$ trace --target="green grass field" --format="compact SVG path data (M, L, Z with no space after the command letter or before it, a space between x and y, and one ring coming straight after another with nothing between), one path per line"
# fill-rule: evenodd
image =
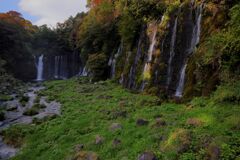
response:
M35 124L31 126L15 126L6 131L6 138L14 138L23 143L22 149L19 153L13 160L57 160L72 159L77 153L76 146L80 144L84 145L83 151L90 151L96 153L101 160L136 160L145 151L151 151L160 159L172 160L173 159L190 160L214 159L214 157L225 160L240 159L240 118L240 110L239 105L232 103L219 103L207 98L195 98L191 102L184 104L177 104L169 102L160 104L157 97L140 94L135 94L110 81L102 82L95 84L90 84L86 80L70 79L72 80L45 82L47 89L40 94L45 95L51 100L58 100L62 105L62 115L51 120ZM121 127L114 130L110 128L113 123L118 123ZM96 137L101 137L101 144L96 144ZM142 120L147 123L141 123Z

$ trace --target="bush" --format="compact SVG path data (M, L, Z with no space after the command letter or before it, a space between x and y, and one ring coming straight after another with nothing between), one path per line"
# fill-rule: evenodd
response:
M23 114L23 115L30 116L37 115L39 112L39 108L35 107L33 107L31 108L26 110Z
M87 66L90 70L92 81L93 81L96 82L94 81L104 80L106 79L108 75L107 72L107 56L105 54L101 53L102 54L96 54L90 55L88 60L87 62Z
M28 101L29 101L29 97L27 96L22 96L20 99L20 104L21 102L22 106L25 106Z
M6 120L5 119L5 115L4 111L0 111L0 121Z
M0 95L0 101L9 101L13 100L13 97L12 97L8 95Z
M24 139L24 138L27 134L28 133L30 132L30 128L28 126L22 125L16 125L14 126L13 126L3 131L2 132L1 134L3 137L4 142L9 145L17 148L21 147L23 143Z
M228 102L235 103L239 104L240 102L240 81L236 81L235 83L231 84L226 84L219 86L215 93L214 92L213 98L215 102L220 102L218 103L224 102Z

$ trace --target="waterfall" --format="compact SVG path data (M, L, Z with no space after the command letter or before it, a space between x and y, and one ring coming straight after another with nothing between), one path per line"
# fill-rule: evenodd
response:
M119 81L119 82L122 86L124 81L124 76L122 72L121 77Z
M145 31L144 27L143 26L141 33L141 35L140 35L138 43L136 57L135 55L134 61L131 67L129 75L128 87L129 89L132 88L136 87L135 84L135 78L136 72L136 68L142 52L141 49L141 45L144 37Z
M175 95L177 97L182 97L184 86L185 79L185 75L187 64L186 62L181 70L180 74L180 78L177 89Z
M194 51L195 47L199 44L200 40L201 27L202 13L203 8L203 4L202 3L199 7L198 5L195 16L196 23L195 21L195 26L194 26L192 35L191 44L188 51L188 55L192 54Z
M37 79L35 80L39 81L42 81L43 79L43 61L44 55L43 54L38 58L37 71Z
M201 28L202 14L203 8L203 4L200 5L198 11L199 9L199 15L197 19L197 27L196 31L197 29L196 36L197 37L195 45L199 44L200 40Z
M151 42L148 53L149 53L148 56L148 62L151 62L152 60L152 56L155 49L156 40L157 30L158 29L157 24L154 24L153 33L152 39Z
M117 58L119 57L122 52L122 43L121 43L116 54L115 54L113 59L111 59L111 71L110 75L112 79L115 77L116 65Z
M193 53L197 45L200 41L201 26L202 12L203 8L203 4L201 4L201 5L197 7L195 19L195 25L193 29L191 41L191 45L189 49L187 51L187 56L180 73L180 77L175 94L176 97L182 97L184 88L185 79L185 75L187 64L187 60L189 55Z
M178 16L175 20L173 29L171 39L170 50L168 63L167 78L167 87L168 87L171 81L172 77L172 62L175 55L175 46L176 40L177 30L178 18Z
M79 75L84 77L88 76L88 72L86 66L83 68L83 69L81 74Z
M54 61L54 78L57 79L66 79L68 76L68 63L67 61L68 57L63 55L59 55L61 56L55 56Z
M158 30L158 26L157 23L154 23L153 26L153 31L152 36L150 40L151 42L149 47L147 60L144 66L143 75L143 79L144 79L141 86L141 91L143 91L146 85L147 81L148 77L149 79L150 74L152 59L153 55L155 51L155 47L157 40L156 38ZM160 24L163 22L164 18L164 16L162 16Z
M59 79L59 65L60 57L59 56L55 56L55 60L54 71L54 78Z

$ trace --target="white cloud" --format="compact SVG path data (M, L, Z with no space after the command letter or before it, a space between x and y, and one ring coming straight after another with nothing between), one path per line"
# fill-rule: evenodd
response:
M78 12L86 11L86 0L20 0L19 5L20 8L31 15L39 17L39 19L33 24L40 25L46 24L50 26L55 26L57 22L62 22L71 16L75 16Z

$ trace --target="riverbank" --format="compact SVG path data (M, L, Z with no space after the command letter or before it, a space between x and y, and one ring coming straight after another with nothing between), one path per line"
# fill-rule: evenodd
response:
M49 101L43 96L37 94L41 91L45 89L44 88L41 83L30 83L26 84L22 83L22 86L18 85L18 90L13 91L9 90L9 93L5 92L2 97L6 97L1 99L0 108L0 132L2 133L0 136L0 159L8 159L16 155L19 150L19 147L21 147L21 142L19 142L18 137L12 136L10 139L8 136L8 131L11 131L11 127L17 125L30 125L48 118L54 116L60 115L60 104L54 101Z
M186 104L177 104L170 102L161 104L157 97L153 96L132 93L118 85L109 81L92 84L86 79L81 78L62 81L45 82L46 89L38 93L42 96L48 97L48 100L55 100L61 103L62 107L62 115L50 120L36 123L32 127L22 125L9 128L5 135L5 139L21 139L21 150L14 160L62 160L66 159L83 160L88 156L92 160L102 159L105 160L145 160L147 156L150 159L210 159L236 159L240 154L240 117L240 109L238 104L232 103L219 103L207 98L196 98Z

